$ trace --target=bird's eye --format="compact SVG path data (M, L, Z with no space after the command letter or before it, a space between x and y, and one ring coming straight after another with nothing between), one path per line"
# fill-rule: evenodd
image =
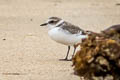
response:
M50 21L49 23L54 23L54 21Z

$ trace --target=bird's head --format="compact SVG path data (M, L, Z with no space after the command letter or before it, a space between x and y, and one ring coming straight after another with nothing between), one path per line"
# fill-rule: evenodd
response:
M64 22L61 18L55 17L49 17L51 18L47 18L49 19L44 23L39 26L46 26L50 29L56 27L58 27L58 25Z

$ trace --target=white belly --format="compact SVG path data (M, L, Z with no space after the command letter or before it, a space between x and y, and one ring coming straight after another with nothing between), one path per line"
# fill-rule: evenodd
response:
M88 36L84 35L72 34L65 32L58 27L54 28L48 31L49 36L54 40L57 42L58 42L65 45L73 45L78 43L82 41L80 40L87 37Z

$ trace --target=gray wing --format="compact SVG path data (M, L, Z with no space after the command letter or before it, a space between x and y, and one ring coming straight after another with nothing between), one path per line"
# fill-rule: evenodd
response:
M81 32L81 34L84 34L84 30L81 29L77 26L73 25L69 23L66 23L66 22L62 25L62 29L66 30L70 33L72 34L76 34Z

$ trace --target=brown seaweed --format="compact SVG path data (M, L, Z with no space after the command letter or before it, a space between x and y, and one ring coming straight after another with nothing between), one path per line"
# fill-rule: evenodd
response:
M84 40L81 44L78 44L82 47L80 49L73 58L73 62L74 70L76 75L82 76L86 79L84 80L120 80L120 72L119 74L120 70L120 34L115 30L113 30L109 29L109 30L103 32L99 34L91 33L88 38L89 39Z

